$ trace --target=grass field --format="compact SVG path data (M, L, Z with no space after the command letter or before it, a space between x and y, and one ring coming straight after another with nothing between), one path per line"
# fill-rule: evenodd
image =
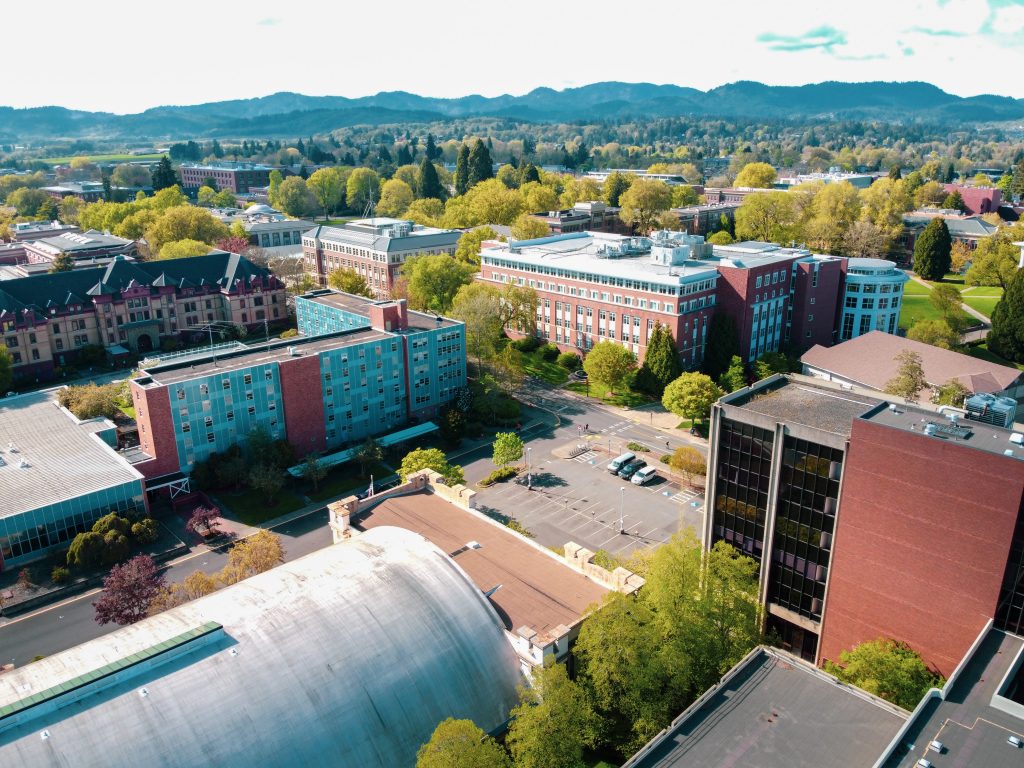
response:
M1024 370L1024 365L1013 363L990 351L987 347L986 341L979 344L967 346L964 351L971 356L991 362L1020 370Z
M1002 298L1003 289L999 287L980 286L976 287L968 287L962 290L962 296L964 303L987 317L991 317L992 312L998 302Z
M94 163L120 162L141 161L153 161L160 160L163 154L146 154L142 155L120 154L100 154L98 155L83 155L52 158L41 158L42 161L52 165L60 165L70 163L72 159L82 158Z
M921 320L941 320L941 314L932 304L929 298L930 288L911 279L904 286L904 294L899 324L900 328L909 329L915 323ZM942 284L952 284L959 289L962 285L962 278L958 276L947 276ZM978 321L963 311L965 325L970 326ZM965 303L986 315L984 310L967 301L965 296ZM984 306L984 300L979 295L979 299ZM931 283L936 286L941 283Z
M607 388L596 382L589 382L589 396L609 404L622 407L634 407L652 402L652 398L644 394L634 391L627 387L621 387L612 395ZM588 390L588 383L575 381L568 384L567 388L579 394L587 395Z
M523 354L524 371L529 375L539 378L551 384L560 385L568 379L568 371L555 362L544 360L539 349L532 352Z

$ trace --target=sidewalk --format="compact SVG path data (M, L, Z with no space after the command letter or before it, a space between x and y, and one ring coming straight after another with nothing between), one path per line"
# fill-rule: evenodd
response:
M991 319L964 303L961 303L961 309L965 312L981 322L985 328L972 331L968 334L965 334L965 340L972 341L983 339L986 337L991 324ZM932 285L909 270L904 270L904 272L913 281L925 287L930 291L933 287ZM973 337L968 339L967 336Z

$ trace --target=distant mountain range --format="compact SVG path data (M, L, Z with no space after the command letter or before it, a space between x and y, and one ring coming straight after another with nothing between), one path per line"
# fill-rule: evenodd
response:
M201 137L261 137L305 135L349 126L442 121L465 118L494 117L537 122L586 122L619 118L703 117L872 119L948 123L973 123L1024 119L1024 100L992 95L959 97L923 82L820 83L795 87L766 85L743 80L706 91L672 85L606 82L558 91L541 87L521 96L504 95L491 98L475 95L451 99L430 98L399 91L358 98L331 96L314 97L285 91L264 97L217 102L188 106L164 106L129 115L71 110L56 106L24 109L0 107L0 141L66 138L178 139Z

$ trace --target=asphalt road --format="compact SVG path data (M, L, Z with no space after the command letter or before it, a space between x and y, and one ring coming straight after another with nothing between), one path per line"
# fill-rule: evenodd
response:
M101 626L95 622L92 603L97 600L101 590L96 589L13 619L0 619L0 664L12 663L20 667L37 655L48 656L118 629L117 625L109 624ZM332 539L328 525L326 509L322 509L276 528L274 532L282 538L286 561L293 560L329 545ZM165 570L165 576L169 582L179 582L195 571L215 572L227 564L227 556L223 552L200 550L184 556L169 564Z

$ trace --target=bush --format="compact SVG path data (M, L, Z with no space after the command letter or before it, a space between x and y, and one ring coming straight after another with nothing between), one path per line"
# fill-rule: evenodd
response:
M478 483L482 487L487 487L496 483L505 481L516 476L517 472L516 468L511 466L507 466L496 469Z
M572 371L578 369L581 363L579 356L569 352L565 352L557 355L557 364L567 370Z
M51 579L54 584L61 585L67 582L70 577L70 572L68 568L63 566L54 566L51 572Z
M667 465L670 464L672 456L671 454L665 454L660 457L659 461Z
M511 342L512 346L521 352L526 353L532 352L538 348L540 344L539 340L534 336L528 336Z
M298 329L291 328L284 331L280 334L279 338L284 339L292 338L298 336Z
M550 362L556 361L560 353L557 346L549 343L540 348L540 354L543 360Z
M634 442L629 442L627 445L627 450L635 452L648 452L651 450L647 446Z
M515 519L510 517L505 521L505 526L514 531L528 538L533 538L533 534Z
M157 540L158 536L156 525L156 521L151 518L146 518L141 521L134 523L131 527L131 533L136 542L145 545L151 544Z
M161 340L160 349L165 352L172 352L180 349L181 345L178 339L173 337L166 337Z

